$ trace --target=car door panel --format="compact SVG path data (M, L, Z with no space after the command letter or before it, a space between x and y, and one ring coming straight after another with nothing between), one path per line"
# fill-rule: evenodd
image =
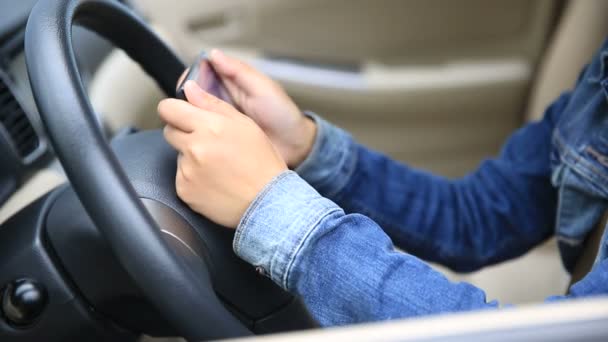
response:
M256 0L183 0L176 3L158 0L134 1L154 22L172 33L181 52L190 59L203 47L219 46L245 58L283 83L302 108L313 110L353 132L357 139L402 161L449 176L460 176L473 168L481 159L493 155L510 132L522 122L527 92L536 61L544 45L556 4L550 0L469 0L453 1L431 0Z

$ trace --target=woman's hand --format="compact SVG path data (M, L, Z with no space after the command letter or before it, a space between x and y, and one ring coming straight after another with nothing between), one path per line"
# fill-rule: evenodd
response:
M179 151L178 166L176 177L176 190L179 197L195 211L224 226L236 228L244 213L256 196L271 179L287 169L285 162L266 135L252 119L244 115L228 104L203 91L194 81L188 81L185 86L185 92L188 102L175 99L165 99L159 103L158 110L160 117L167 125L164 130L165 139Z
M316 133L315 123L304 115L279 84L254 69L248 65L234 58L227 56L218 50L211 50L209 57L214 68L220 76L238 108L257 123L268 136L289 167L295 168L306 158L312 147Z

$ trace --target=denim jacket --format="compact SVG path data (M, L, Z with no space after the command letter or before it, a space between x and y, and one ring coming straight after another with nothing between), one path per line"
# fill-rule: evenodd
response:
M597 55L582 73L576 86L572 92L553 133L551 158L552 178L553 185L558 189L558 213L556 225L556 233L563 261L567 270L571 271L578 256L585 238L607 208L608 188L608 39ZM605 231L595 265L607 257L608 242Z
M451 180L409 167L359 145L346 132L311 114L318 127L316 140L309 156L296 171L286 171L271 181L256 198L245 213L236 231L233 247L237 254L285 289L301 296L311 312L322 325L327 326L449 312L498 307L498 301L487 301L484 291L468 283L454 283L421 260L436 262L458 271L471 271L521 255L551 236L557 234L565 266L570 269L585 237L604 211L608 190L608 45L606 44L585 70L573 90L560 96L546 111L542 120L525 126L512 134L497 158L484 161L475 171L460 179ZM608 294L608 262L605 236L592 272L572 287L568 295L550 297L548 301L595 295Z

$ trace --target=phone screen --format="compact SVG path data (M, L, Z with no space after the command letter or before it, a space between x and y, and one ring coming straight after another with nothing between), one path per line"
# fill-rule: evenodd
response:
M179 83L176 93L176 98L186 100L186 98L183 87L187 80L194 80L203 90L228 103L234 104L230 95L219 76L213 68L205 53L202 53L190 67L186 75Z

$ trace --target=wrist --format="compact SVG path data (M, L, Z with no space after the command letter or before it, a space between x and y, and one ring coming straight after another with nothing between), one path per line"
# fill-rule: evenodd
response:
M317 126L314 120L306 115L302 115L300 122L297 126L296 132L292 137L294 142L291 149L289 160L286 161L290 169L296 169L307 157L310 153L314 144L317 132Z
M300 163L294 171L321 193L323 196L332 197L341 191L350 180L355 170L357 164L358 148L352 137L345 131L337 127L326 121L321 117L312 112L306 112L304 113L316 123L316 133L313 145L305 160Z

